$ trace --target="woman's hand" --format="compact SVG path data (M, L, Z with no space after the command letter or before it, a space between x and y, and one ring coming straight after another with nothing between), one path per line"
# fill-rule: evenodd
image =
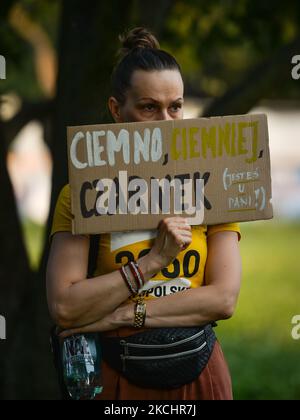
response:
M172 218L167 218L161 221L158 227L158 234L150 253L152 257L161 265L161 269L167 267L176 258L179 253L185 249L191 244L192 240L192 233L191 226L187 222L185 218L179 217Z
M133 302L122 304L119 308L118 308L111 314L96 322L95 323L80 327L62 331L59 335L60 338L63 339L76 334L85 333L95 333L100 332L111 331L117 329L121 327L126 327L133 326L134 316L134 309L135 303Z

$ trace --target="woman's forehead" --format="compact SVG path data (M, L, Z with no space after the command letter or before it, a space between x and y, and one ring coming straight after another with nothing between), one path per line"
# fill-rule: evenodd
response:
M176 100L183 97L183 93L184 89L181 74L176 70L166 70L146 72L146 71L139 70L134 72L131 82L131 88L129 93L137 100L147 99L151 98L158 101L167 99L172 100Z

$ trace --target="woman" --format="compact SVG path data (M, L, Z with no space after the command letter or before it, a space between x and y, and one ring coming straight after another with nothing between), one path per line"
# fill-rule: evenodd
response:
M101 332L103 337L127 337L137 333L137 329L145 334L166 327L182 328L206 326L215 321L230 318L234 311L240 289L241 263L239 250L240 230L238 224L227 224L212 226L189 226L184 218L168 218L163 220L155 231L148 231L101 235L96 270L92 279L86 278L90 240L88 236L75 236L71 235L70 187L66 186L62 191L58 200L52 228L52 243L47 272L47 285L49 308L54 321L65 331L62 336L83 332ZM180 68L174 57L161 50L155 37L144 28L136 28L121 39L123 46L120 59L114 71L112 79L112 95L107 103L115 123L183 119L184 88ZM159 383L152 387L139 386L130 381L110 363L103 361L103 372L104 390L99 399L165 400L232 399L231 378L218 341L212 347L208 362L196 378L188 379L174 389L159 389ZM140 294L141 288L144 292L138 306L133 296Z

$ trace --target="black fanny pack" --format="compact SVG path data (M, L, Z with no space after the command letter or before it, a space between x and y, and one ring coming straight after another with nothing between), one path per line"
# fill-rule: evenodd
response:
M116 337L100 337L102 345L103 357L106 362L114 369L120 373L130 382L142 388L161 389L172 389L177 388L194 381L201 373L207 364L212 353L216 341L216 337L211 324L209 324L204 327L164 328L153 329L122 338Z

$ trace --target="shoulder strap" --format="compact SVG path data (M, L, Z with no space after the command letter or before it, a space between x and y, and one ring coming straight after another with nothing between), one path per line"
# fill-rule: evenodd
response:
M99 248L100 239L100 235L90 235L90 247L89 252L88 271L88 278L92 278L96 269L98 252Z

